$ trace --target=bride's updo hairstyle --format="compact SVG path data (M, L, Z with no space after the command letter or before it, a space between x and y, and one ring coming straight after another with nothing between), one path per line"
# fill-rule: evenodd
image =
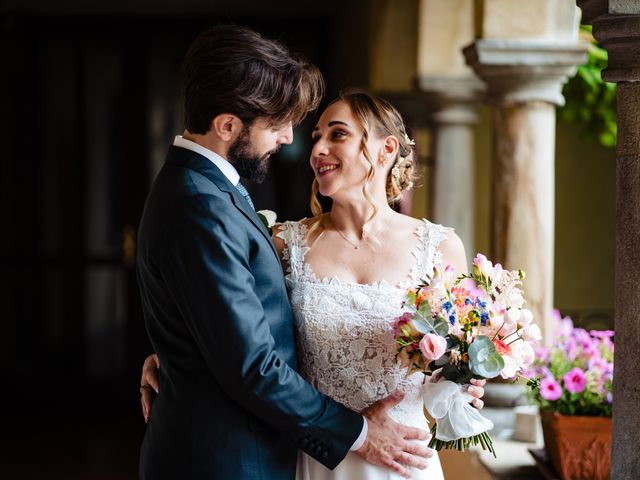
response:
M402 192L412 188L417 177L414 156L415 143L408 136L404 122L398 111L386 100L358 91L343 93L330 103L329 106L338 102L345 102L361 125L363 134L361 145L362 151L370 166L363 188L364 197L374 206L374 212L369 221L377 214L378 209L375 202L369 193L369 185L374 175L374 161L367 147L367 143L370 134L380 137L386 137L391 135L397 138L399 145L398 151L387 174L386 195L388 203L392 204L400 199ZM312 185L311 200L311 210L317 225L323 212L318 197L319 186L315 178Z

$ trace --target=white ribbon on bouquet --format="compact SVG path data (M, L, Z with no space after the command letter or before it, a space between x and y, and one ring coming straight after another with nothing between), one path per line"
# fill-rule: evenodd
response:
M435 438L442 441L451 441L469 437L483 433L493 428L493 422L481 415L477 409L470 404L474 397L467 393L466 387L448 380L442 379L434 383L427 382L424 386L423 402L430 415L436 420L437 424Z

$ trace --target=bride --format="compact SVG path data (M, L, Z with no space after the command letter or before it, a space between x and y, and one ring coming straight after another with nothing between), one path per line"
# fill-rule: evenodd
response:
M320 391L355 411L361 411L398 389L404 392L404 398L388 412L392 419L403 424L428 430L421 397L423 375L408 376L396 360L392 322L401 312L406 291L428 276L437 264L452 265L459 274L467 271L464 246L452 229L397 213L389 206L414 183L414 142L408 137L402 117L388 102L361 92L343 94L332 102L322 114L312 134L314 143L309 162L315 174L311 202L312 218L294 222L286 222L276 227L273 239L282 261L295 320L301 374ZM367 451L351 452L332 472L304 452L299 454L296 480L383 480L401 478L399 474L366 462ZM433 455L426 470L408 468L415 479L435 480L444 478L438 456ZM154 357L148 357L143 370L143 384L157 385ZM481 409L482 381L468 388L475 398L474 405ZM323 214L317 195L332 198L331 210ZM150 406L150 396L144 396L142 409L147 417Z

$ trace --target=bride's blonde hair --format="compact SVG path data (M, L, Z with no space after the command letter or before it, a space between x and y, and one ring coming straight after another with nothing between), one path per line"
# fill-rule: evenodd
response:
M368 173L362 188L364 196L373 207L374 211L363 227L365 234L367 225L378 213L378 206L369 192L369 185L374 175L374 162L367 147L367 143L370 133L379 137L386 137L391 135L397 138L399 146L396 156L392 160L392 167L388 172L386 184L386 192L387 202L391 204L399 200L403 191L412 188L417 176L414 159L415 153L415 144L408 136L405 124L400 114L390 103L385 100L361 91L353 91L342 94L330 103L328 107L338 102L345 102L350 108L353 114L362 127L361 149L370 166ZM313 221L309 233L318 228L322 228L321 220L323 213L322 205L319 200L319 185L315 178L312 185L310 206L313 217Z

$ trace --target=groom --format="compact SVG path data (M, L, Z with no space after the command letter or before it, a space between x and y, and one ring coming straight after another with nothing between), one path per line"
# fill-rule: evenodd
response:
M408 465L424 468L431 452L414 439L426 439L428 433L396 424L387 417L386 410L401 399L397 394L381 401L361 415L319 393L297 373L293 320L279 260L269 235L254 211L253 204L239 177L260 182L266 174L270 157L283 144L292 143L292 127L318 106L325 85L317 68L291 55L284 47L246 28L220 25L201 34L188 50L183 69L184 84L185 133L176 138L147 199L139 230L138 274L147 331L161 362L159 395L155 401L141 451L141 479L294 479L297 448L302 450L332 469L353 449L368 461L409 475Z

